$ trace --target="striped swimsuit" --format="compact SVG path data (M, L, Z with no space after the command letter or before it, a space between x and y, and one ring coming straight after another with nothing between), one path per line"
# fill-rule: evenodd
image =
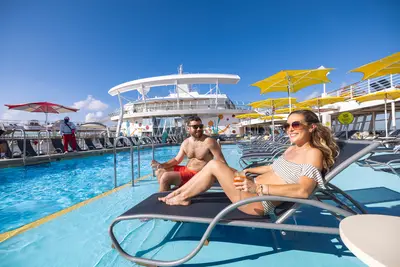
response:
M273 171L288 184L298 184L301 176L305 176L315 180L320 188L325 189L324 181L320 171L315 167L309 164L299 164L292 162L288 161L282 156L275 160L271 166ZM273 213L275 208L274 204L270 201L263 201L262 204L264 208L264 214L267 215Z

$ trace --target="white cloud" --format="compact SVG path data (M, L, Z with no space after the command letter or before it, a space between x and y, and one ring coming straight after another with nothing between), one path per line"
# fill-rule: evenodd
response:
M342 88L348 85L347 84L346 82L342 82L340 86L340 88Z
M313 92L305 98L305 100L312 99L320 96L322 94L318 91L315 91Z
M99 100L95 99L92 95L88 95L86 99L87 100L82 100L74 103L73 106L74 108L90 110L91 111L100 111L104 110L108 108L108 105L104 103Z
M95 112L86 114L85 118L85 122L104 122L109 120L109 117L104 115L102 111L99 111Z

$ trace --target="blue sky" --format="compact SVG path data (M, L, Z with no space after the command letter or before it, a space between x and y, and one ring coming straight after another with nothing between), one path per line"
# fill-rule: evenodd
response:
M399 51L400 37L400 1L294 1L220 1L216 0L190 1L100 1L96 0L76 1L35 1L1 0L0 5L0 119L44 118L44 116L6 110L3 104L37 101L49 101L82 108L78 114L70 114L72 119L82 121L87 117L101 117L119 106L117 98L109 96L107 92L111 87L133 79L176 73L179 64L184 64L185 73L228 73L237 74L242 78L238 85L220 87L234 100L254 101L272 97L285 97L284 93L260 95L258 89L249 85L284 69L301 69L314 68L322 66L336 68L329 76L333 83L327 85L328 91L337 89L343 84L348 84L360 80L361 74L347 72L351 69ZM298 92L295 96L302 99L322 92L322 86L314 86ZM150 96L168 94L168 87L150 91ZM59 118L53 115L51 119Z

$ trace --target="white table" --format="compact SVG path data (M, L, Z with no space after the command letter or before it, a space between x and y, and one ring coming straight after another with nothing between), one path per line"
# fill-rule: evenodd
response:
M339 226L340 237L349 250L362 261L369 266L387 266L400 267L400 217L382 215L366 214L364 215L356 215L348 217L342 220Z

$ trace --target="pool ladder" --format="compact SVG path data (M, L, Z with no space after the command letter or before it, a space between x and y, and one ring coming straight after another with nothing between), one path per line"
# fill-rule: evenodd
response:
M12 130L11 141L11 158L15 157L14 156L14 135L16 131L18 131L22 133L23 139L23 145L22 158L24 166L26 165L26 135L25 130L21 129L14 129ZM17 145L18 147L18 144Z
M129 144L130 149L131 161L131 182L133 187L134 185L134 155L133 150L134 148L132 143L127 137L123 136L119 136L114 139L113 149L114 155L114 188L118 187L117 186L117 161L116 150L119 140L125 140L126 143ZM141 140L145 139L149 139L151 141L152 145L152 158L154 161L154 143L152 139L148 137L144 136L146 137L141 137L137 146L138 164L138 177L140 177L140 146ZM155 176L154 169L153 170L153 177Z

